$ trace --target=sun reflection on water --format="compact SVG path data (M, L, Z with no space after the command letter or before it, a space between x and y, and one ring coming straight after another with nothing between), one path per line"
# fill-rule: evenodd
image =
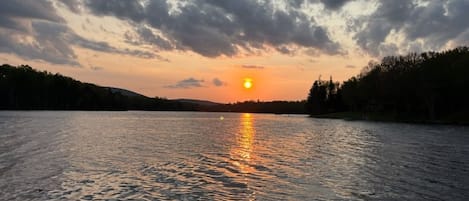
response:
M236 141L232 146L230 152L230 162L241 174L235 175L245 186L247 194L246 200L256 200L256 192L251 188L250 183L252 182L246 174L255 174L256 169L254 168L256 161L254 143L256 131L254 126L254 122L253 115L245 113L240 116L240 121L239 130L236 134Z
M236 137L237 144L231 148L230 155L232 160L232 164L238 167L242 173L252 173L254 170L250 164L252 163L253 157L254 146L253 146L255 134L255 129L253 125L253 119L252 115L248 113L243 113L240 118L240 127L239 132Z

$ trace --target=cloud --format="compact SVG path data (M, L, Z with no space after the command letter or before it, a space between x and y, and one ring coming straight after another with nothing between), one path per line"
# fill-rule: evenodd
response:
M41 60L56 64L66 64L74 66L81 66L76 60L76 56L77 57L66 41L59 37L55 38L46 34L38 33L35 34L35 41L27 42L28 35L19 34L11 30L0 30L0 53L10 53L15 54L25 59L34 60Z
M365 25L362 30L356 33L354 37L356 40L358 45L373 56L378 56L383 53L379 51L381 46L384 42L386 38L391 32L394 29L398 29L404 25L405 21L410 15L415 6L415 4L411 1L406 0L386 1L382 0L380 3L376 11L370 16L365 19L361 19L360 18L361 22L356 21L357 24L353 25L357 27L364 23Z
M90 69L94 71L99 71L105 69L103 67L90 65Z
M455 0L451 1L444 3L436 1L429 1L428 5L424 7L420 6L416 7L405 27L403 29L409 41L412 41L416 39L426 39L427 42L430 41L430 46L439 47L445 45L448 40L451 40L457 37L462 33L469 30L469 13L467 12L469 9L469 1L465 0ZM469 38L466 38L466 43L469 42Z
M349 65L351 64L344 66L347 68L356 68L356 66L354 65Z
M325 7L332 10L336 10L341 8L342 7L348 2L353 1L351 0L320 0L320 2L324 4Z
M44 34L42 29L38 30L32 24L33 21L42 21L52 23L64 23L64 19L56 14L51 2L47 1L29 0L20 1L12 0L3 0L0 7L0 53L10 53L15 54L26 59L38 59L57 64L67 64L75 66L80 66L75 60L76 56L71 48L63 41L58 38L54 38L60 30L51 30L55 36ZM31 36L35 39L33 41L29 40Z
M234 1L200 0L185 1L184 3L176 3L164 0L144 1L146 2L136 1L101 0L88 0L86 5L93 14L103 16L101 15L113 16L119 19L126 20L135 26L135 30L141 43L150 43L159 49L168 50L176 49L183 51L192 51L207 57L234 56L244 50L248 52L255 50L266 50L272 47L282 53L291 54L283 46L294 46L304 48L313 48L328 54L336 54L340 52L340 45L331 40L325 28L312 22L308 16L300 10L291 8L286 10L278 9L273 1L260 1L240 0ZM149 28L141 28L142 24L158 31L159 35L149 31Z
M14 10L18 10L18 13L2 12L0 16L4 16L3 21L10 20L10 24L6 26L0 22L0 52L15 54L26 59L37 60L41 60L55 64L65 64L73 66L81 66L77 60L77 56L71 46L76 46L96 51L134 56L149 59L155 58L161 60L165 59L151 52L139 50L133 50L125 48L122 49L114 47L105 42L86 39L78 35L64 24L62 19L54 14L54 9L50 4L38 3L41 1L19 1L20 3L12 3L7 0L7 6ZM28 14L23 14L19 11L27 10L23 12L31 10L21 8L28 5L44 10L36 13L29 13L29 19L22 18L18 21L16 17L28 17ZM50 12L44 13L48 8Z
M279 46L281 47L277 47L276 50L281 53L284 54L291 55L295 53L295 51L285 46Z
M101 15L113 15L121 19L129 19L136 22L139 22L144 19L144 8L141 1L135 0L123 0L125 1L119 0L86 0L86 6L91 9L94 14Z
M75 46L101 52L117 54L128 55L148 59L157 59L161 61L170 61L152 52L135 49L121 48L114 47L106 42L87 39L77 34L65 24L65 20L57 14L55 9L51 1L35 0L13 1L15 0L3 0L0 9L0 52L15 54L25 59L36 60L41 60L55 64L64 64L74 66L81 66L72 47ZM78 12L81 7L81 1L75 0L69 0L65 1L60 1L59 5L63 5Z
M352 1L354 0L288 0L285 2L289 4L288 5L294 8L299 8L306 2L307 2L311 4L323 4L326 9L333 10L338 10L342 7L347 3Z
M226 84L226 82L224 82L217 78L214 78L212 81L213 84L217 87L225 86Z
M248 69L264 69L265 67L264 66L250 65L243 65L240 67Z
M439 1L426 1L422 2L405 0L399 0L393 1L381 0L375 12L369 16L360 19L356 19L351 25L350 29L356 29L360 27L354 36L358 45L373 56L382 56L390 54L403 53L411 51L415 51L438 50L445 47L449 41L460 39L460 37L464 32L469 30L469 12L469 1L465 0ZM393 41L387 43L386 38L393 34L401 34L403 41L398 44ZM461 44L469 44L469 38L465 38Z
M238 55L265 53L273 51L288 55L305 54L316 56L324 54L335 55L346 54L341 45L331 37L340 32L340 27L321 21L319 15L331 15L328 11L337 12L337 16L346 22L347 26L344 31L350 31L352 38L359 47L370 55L376 57L392 54L402 54L412 51L440 50L452 45L469 45L469 1L463 0L432 1L428 0L387 0L365 1L343 0L293 0L289 1L245 0L224 1L216 0L190 0L186 1L158 0L33 0L2 0L0 11L0 52L14 54L26 59L35 59L57 64L80 66L73 47L85 48L95 51L132 56L148 59L168 60L157 53L161 51L189 51L211 58L222 56L232 57ZM132 45L135 49L114 46L106 42L88 39L75 33L56 9L57 7L82 15L110 16L122 20L130 27L123 37L127 45ZM352 1L360 6L377 8L370 14L358 14L342 8ZM307 6L323 5L323 9L319 9L317 13L309 13Z
M0 33L7 33L0 36L0 43L2 46L0 52L14 53L23 57L30 59L39 59L56 64L67 64L75 66L81 66L76 60L76 55L70 45L73 45L92 50L109 53L114 53L135 56L143 58L156 58L155 54L147 51L124 49L119 49L112 46L105 42L89 40L76 34L65 25L46 21L32 21L31 25L34 31L30 34L19 34L11 33L11 31L0 31ZM30 43L23 43L22 40L30 36L34 36L34 41Z
M165 88L178 89L187 89L192 88L205 87L201 84L205 81L203 80L198 80L194 78L190 77L190 78L185 79L177 82L176 84L170 85L165 86Z
M130 32L126 32L124 36L126 42L135 45L149 44L154 46L161 50L171 50L175 49L175 48L172 43L158 34L155 34L153 30L145 26L138 26L136 27L135 28L135 34Z
M82 6L80 0L60 0L59 3L60 3L71 11L75 13L80 13L82 10Z
M20 20L20 18L27 19L37 19L50 21L55 22L64 22L63 18L57 15L54 11L53 5L50 1L28 0L16 1L18 0L2 0L2 6L0 6L0 19L8 19L0 22L5 22L7 21L12 22ZM9 24L0 23L0 27L11 28Z

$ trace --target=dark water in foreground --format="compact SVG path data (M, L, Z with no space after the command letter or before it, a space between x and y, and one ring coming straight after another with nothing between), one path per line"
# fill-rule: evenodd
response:
M317 119L295 116L260 114L165 112L0 112L0 200L67 200L116 199L159 200L163 199L190 200L197 199L286 200L469 200L469 127L417 125Z

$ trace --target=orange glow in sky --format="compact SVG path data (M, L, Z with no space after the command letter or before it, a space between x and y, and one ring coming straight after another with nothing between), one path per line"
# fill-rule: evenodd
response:
M461 29L457 21L450 17L455 13L441 14L440 23L453 22L447 25L462 33L448 35L444 29L425 32L420 35L407 28L425 26L421 24L411 24L422 20L401 21L398 26L391 26L395 19L380 13L391 13L387 9L407 7L399 5L414 2L415 13L425 14L429 9L446 7L437 4L449 4L454 2L431 1L424 3L418 0L398 2L390 1L343 1L339 4L326 1L306 1L298 5L296 1L231 1L223 3L216 1L175 1L171 0L153 1L140 0L124 1L114 6L108 6L106 1L51 1L10 1L11 12L6 12L2 17L6 23L0 23L0 63L15 65L28 64L34 68L68 76L80 81L130 90L149 97L182 98L207 100L224 103L251 100L269 101L276 100L304 100L313 82L320 77L343 81L358 74L369 62L379 60L384 56L431 50L435 51L468 44L467 29ZM390 30L381 30L376 22L384 22ZM434 44L432 40L441 36L449 37ZM32 11L27 15L15 12L24 10ZM420 30L430 30L424 27Z

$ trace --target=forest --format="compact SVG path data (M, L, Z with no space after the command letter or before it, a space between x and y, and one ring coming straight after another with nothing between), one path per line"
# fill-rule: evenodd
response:
M166 99L162 98L151 98L141 95L125 95L121 93L127 90L116 90L116 88L103 87L88 83L83 83L74 79L57 74L53 74L45 71L41 72L36 70L29 66L23 65L17 67L5 64L0 67L0 93L2 98L0 100L0 109L17 110L177 110L195 110L194 105Z
M306 108L309 114L313 116L334 117L326 114L337 114L342 117L353 116L364 119L371 119L375 118L395 121L432 122L469 122L469 47L459 47L454 49L440 52L411 53L404 56L391 56L385 57L379 62L370 62L359 75L353 77L342 83L333 81L332 77L328 80L316 80L310 90L306 102Z

